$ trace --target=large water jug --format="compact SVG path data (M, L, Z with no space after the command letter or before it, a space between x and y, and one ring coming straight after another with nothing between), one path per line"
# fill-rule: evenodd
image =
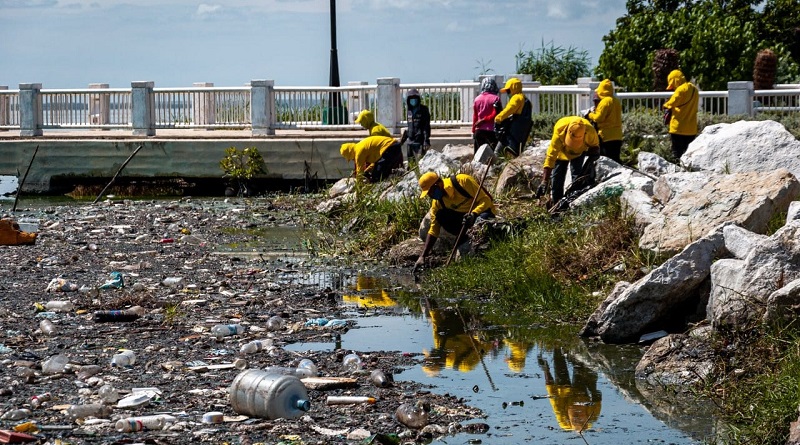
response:
M276 419L281 418L292 419L300 417L310 408L307 391L300 379L294 376L271 373L256 369L250 369L239 374L233 381L229 390L230 402L233 410L240 414L268 419Z

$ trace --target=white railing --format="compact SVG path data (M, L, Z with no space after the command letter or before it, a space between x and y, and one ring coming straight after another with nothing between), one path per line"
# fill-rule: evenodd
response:
M41 126L46 129L98 129L131 128L131 109L132 105L130 89L105 89L44 89L40 91L42 119Z
M379 84L368 85L364 82L340 87L275 87L271 81L253 81L251 86L231 87L153 88L151 82L132 83L132 88L43 89L39 84L22 84L19 90L0 89L0 130L19 129L22 136L39 136L43 129L131 129L135 135L154 135L156 129L182 128L201 129L250 129L254 135L271 135L277 129L326 130L360 130L354 119L362 109L371 109L382 124L395 131L406 125L406 96L412 88L419 91L422 101L430 110L432 128L465 127L471 125L473 101L479 90L479 82L411 84L392 83L388 89L379 79ZM699 109L710 114L777 112L800 113L800 85L776 85L775 89L753 91L750 83L749 90L736 84L730 91L701 91ZM523 82L523 93L532 101L534 114L574 115L591 106L592 89L585 85L541 86L534 82ZM671 92L618 92L624 113L646 110L660 111L663 104L671 96Z
M221 128L242 129L247 128L251 125L250 92L250 87L197 87L193 88L153 88L154 102L154 120L156 128Z

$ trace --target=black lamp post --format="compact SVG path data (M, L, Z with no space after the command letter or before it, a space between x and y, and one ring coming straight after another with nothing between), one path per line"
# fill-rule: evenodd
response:
M343 124L348 123L346 107L342 103L341 93L337 91L328 93L328 105L323 116L323 124ZM329 87L340 87L336 36L336 17L335 0L330 0L331 39L330 73L329 82Z

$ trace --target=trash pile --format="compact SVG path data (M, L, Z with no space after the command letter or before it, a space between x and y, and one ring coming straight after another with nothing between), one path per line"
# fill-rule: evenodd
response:
M419 364L419 354L394 351L368 352L339 350L296 353L282 347L293 342L335 342L341 334L356 327L354 321L342 318L341 297L334 291L292 282L285 278L325 266L324 261L310 258L267 260L257 255L216 254L214 247L246 242L251 228L292 224L297 216L291 209L276 209L271 203L181 199L177 201L107 201L96 205L64 206L16 212L39 219L35 244L0 247L0 443L223 443L412 443L459 432L485 433L489 426L476 420L483 414L454 397L400 378L403 370Z

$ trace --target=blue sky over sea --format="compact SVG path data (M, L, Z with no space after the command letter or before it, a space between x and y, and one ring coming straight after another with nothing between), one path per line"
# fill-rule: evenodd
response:
M195 82L212 82L218 86L240 86L253 79L272 79L281 86L328 85L331 54L329 0L227 0L223 1L149 0L0 0L0 84L15 89L19 83L42 83L44 88L84 88L90 83L109 83L111 87L129 87L131 81L152 80L157 87L186 87ZM616 19L625 14L625 0L496 1L466 0L338 0L336 4L338 57L341 84L358 80L373 83L380 77L399 77L403 83L450 82L475 78L484 68L495 74L514 73L517 52L540 49L542 44L588 51L593 66L603 49L602 37L614 28Z

